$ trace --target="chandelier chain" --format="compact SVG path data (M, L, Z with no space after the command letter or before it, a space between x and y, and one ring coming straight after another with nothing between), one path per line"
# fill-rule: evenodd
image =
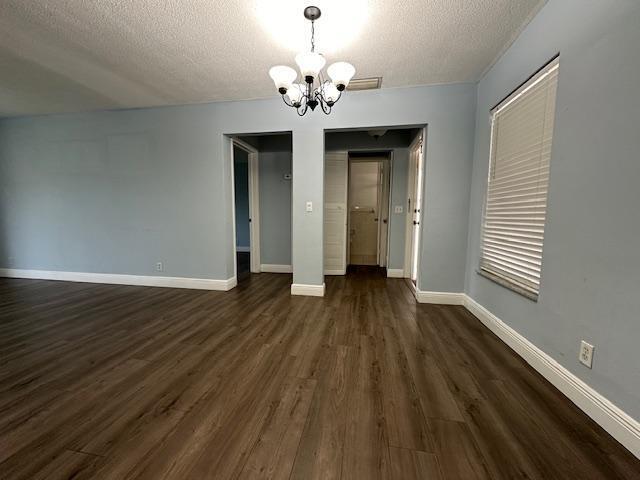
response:
M314 21L311 21L311 52L314 52L315 50L315 40L314 38L315 36Z

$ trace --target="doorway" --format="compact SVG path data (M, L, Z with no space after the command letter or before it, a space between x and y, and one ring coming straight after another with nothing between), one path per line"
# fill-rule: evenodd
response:
M414 279L418 277L418 262L417 255L419 239L413 240L415 231L407 231L408 225L413 225L414 213L408 205L414 205L416 181L422 186L422 165L415 165L415 151L416 137L426 129L424 125L337 130L325 132L324 217L323 229L324 263L324 275L346 275L348 265L368 264L382 275L393 278L411 278L412 264ZM356 172L369 169L369 193L376 198L366 203L350 197L350 190L354 190L353 179L357 177L351 167L358 162L374 162L372 167L355 167ZM409 171L421 171L418 181L415 174L409 179ZM414 165L410 167L410 146L414 153ZM410 259L415 243L414 262ZM377 174L377 183L373 180Z
M291 251L292 237L292 132L267 132L230 135L233 194L233 218L235 273L238 282L251 278L251 274L262 273L292 273Z
M364 265L386 267L387 261L389 193L389 154L384 154L375 156L368 154L364 156L350 153L349 158L348 187L348 229L347 256L349 265Z

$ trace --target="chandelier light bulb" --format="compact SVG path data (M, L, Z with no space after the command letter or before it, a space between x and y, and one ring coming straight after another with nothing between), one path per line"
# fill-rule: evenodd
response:
M286 66L275 66L270 69L269 74L274 82L276 87L281 94L285 94L297 77L297 73L293 68Z
M328 67L327 72L329 76L340 91L344 90L348 85L351 79L355 73L355 68L350 64L346 62L337 62L332 64Z

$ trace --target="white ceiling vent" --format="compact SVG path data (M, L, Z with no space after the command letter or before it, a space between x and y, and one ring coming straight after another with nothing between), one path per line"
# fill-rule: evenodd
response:
M369 78L360 78L352 79L347 86L347 90L357 91L361 90L380 89L382 81L382 77L371 77Z

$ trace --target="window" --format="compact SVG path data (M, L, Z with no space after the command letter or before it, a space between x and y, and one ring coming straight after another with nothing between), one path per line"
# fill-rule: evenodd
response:
M504 286L537 301L540 284L550 162L558 71L559 66L557 57L491 111L491 140L488 185L482 227L480 273Z

